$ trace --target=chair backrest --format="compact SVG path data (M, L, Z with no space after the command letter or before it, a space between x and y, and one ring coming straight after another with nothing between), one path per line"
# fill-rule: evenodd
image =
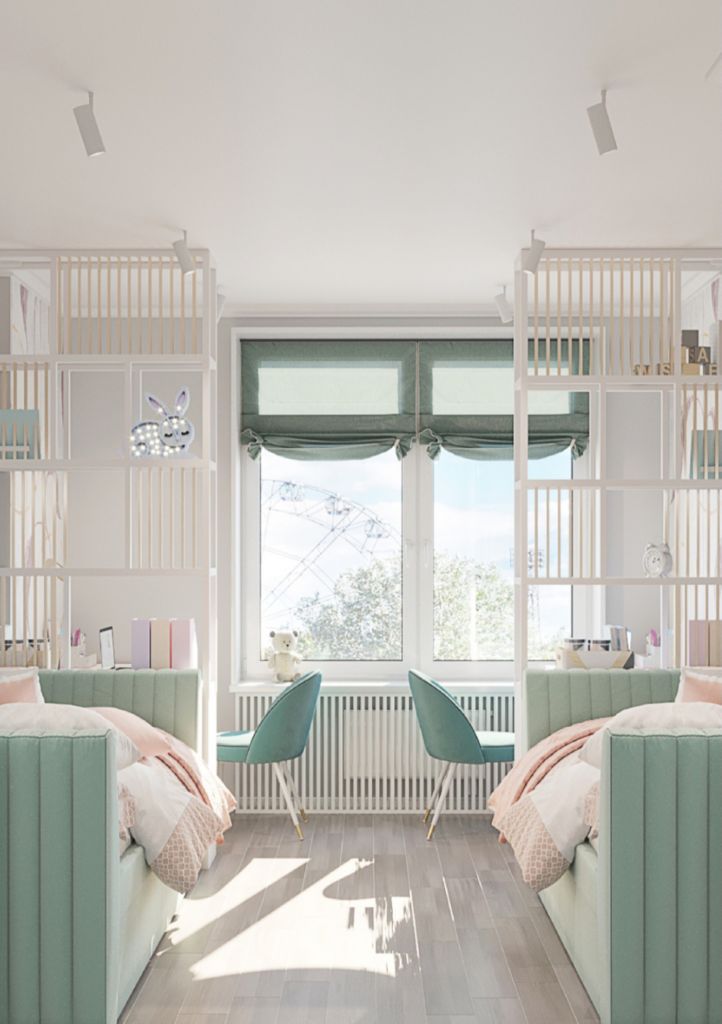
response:
M257 727L248 749L246 763L273 763L296 758L302 754L306 746L318 699L322 677L319 672L308 672L290 686L274 701Z
M440 684L424 674L409 670L409 681L416 713L426 750L431 757L454 763L482 763L484 758L477 735L466 715L453 696Z

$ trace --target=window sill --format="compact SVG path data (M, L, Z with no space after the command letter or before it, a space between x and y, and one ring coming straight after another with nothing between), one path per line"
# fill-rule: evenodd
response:
M333 680L324 679L321 686L322 692L326 694L371 695L383 695L408 694L409 688L407 681L355 680ZM445 681L444 686L453 694L508 694L514 692L514 681L501 681L482 680L484 681ZM287 683L277 683L267 679L241 681L230 686L230 692L239 695L267 695L281 692L291 684Z

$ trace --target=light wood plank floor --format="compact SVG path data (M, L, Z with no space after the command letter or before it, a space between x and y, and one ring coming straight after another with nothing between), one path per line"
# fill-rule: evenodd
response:
M521 882L514 861L485 818L444 816L431 844L419 819L403 816L316 816L306 827L306 841L299 844L286 817L238 817L211 870L204 874L148 967L121 1020L126 1024L425 1024L583 1024L599 1020L537 897Z

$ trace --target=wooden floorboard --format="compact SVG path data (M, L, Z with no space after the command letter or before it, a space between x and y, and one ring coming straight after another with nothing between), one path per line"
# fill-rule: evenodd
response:
M500 847L486 817L443 816L433 841L427 843L422 822L417 817L384 815L316 815L305 827L305 842L298 842L285 816L245 816L237 818L210 871L205 872L154 956L121 1018L123 1024L591 1024L599 1019L538 899L523 883L508 850Z

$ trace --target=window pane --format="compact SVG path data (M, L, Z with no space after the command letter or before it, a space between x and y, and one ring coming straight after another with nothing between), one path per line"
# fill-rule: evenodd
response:
M442 450L434 466L434 659L439 661L512 660L514 655L514 491L513 462L472 461ZM530 595L529 659L533 660L553 658L553 648L571 629L571 587L536 587ZM542 478L565 479L571 475L571 457L569 451L529 464L530 472ZM552 544L558 543L554 533Z
M402 648L401 467L393 451L362 461L304 462L286 459L264 451L261 457L261 589L262 620L261 651L264 656L270 630L286 627L298 629L303 657L310 660L401 660Z

